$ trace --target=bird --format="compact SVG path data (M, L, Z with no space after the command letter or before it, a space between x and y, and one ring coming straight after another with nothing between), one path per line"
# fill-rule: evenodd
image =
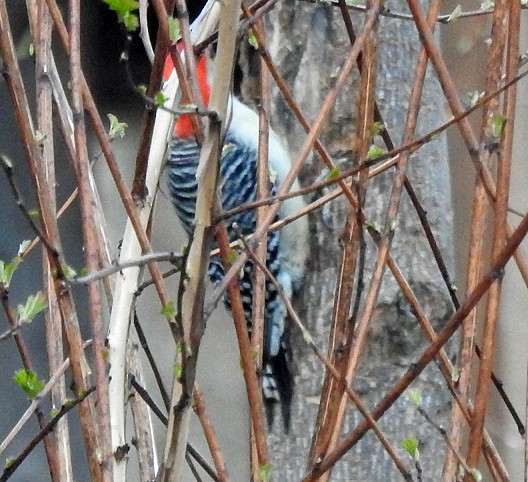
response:
M256 112L232 95L229 102L229 124L226 130L220 163L219 191L223 210L228 211L257 199L257 170L259 122ZM287 311L274 284L267 279L265 289L263 360L261 374L261 384L268 424L271 428L273 423L274 405L280 403L284 427L287 432L290 426L292 397L294 392L294 381L291 363L291 352L288 344ZM177 214L187 234L192 235L196 204L198 184L196 175L200 153L200 148L195 138L189 115L181 115L175 122L173 135L169 143L166 167L169 193ZM308 228L306 219L302 217L281 229L268 234L266 263L269 270L280 284L284 295L290 299L301 285L308 249ZM279 136L270 128L268 157L269 171L269 187L272 194L280 187L291 167L290 157ZM250 335L252 330L253 262L249 259L243 268L239 282L245 317ZM240 234L247 236L256 230L256 215L253 209L235 215L226 221L229 238L234 241ZM210 91L206 55L202 54L197 63L196 73L204 104L208 106ZM300 196L284 201L277 216L277 220L299 211L306 205ZM208 269L208 275L213 284L219 283L225 275L220 257L211 257ZM169 55L166 64L164 77L168 78L174 67ZM225 305L230 309L229 297L225 296ZM296 180L291 189L300 189Z

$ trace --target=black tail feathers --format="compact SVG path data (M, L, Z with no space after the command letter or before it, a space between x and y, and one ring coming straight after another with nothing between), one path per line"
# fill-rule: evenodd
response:
M264 360L262 371L262 390L268 427L270 431L273 425L276 403L280 403L281 414L285 433L289 432L291 421L291 408L294 391L294 380L293 376L291 354L286 346L282 344L277 355Z

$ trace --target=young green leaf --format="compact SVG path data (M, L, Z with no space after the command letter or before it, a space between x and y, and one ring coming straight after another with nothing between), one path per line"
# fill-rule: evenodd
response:
M41 147L43 146L47 136L38 130L36 130L35 133L35 141L39 147Z
M139 26L139 20L137 16L137 15L127 12L122 18L121 20L125 26L127 30L127 31L132 32L136 30Z
M168 19L169 36L170 40L174 42L177 41L180 35L180 24L178 19L171 16L169 16Z
M372 144L369 149L367 154L367 158L368 160L372 160L377 158L386 153L386 150L374 144Z
M7 289L9 286L14 273L18 266L21 261L21 257L16 257L7 265L4 261L0 260L0 284Z
M402 442L402 446L409 454L414 460L419 460L418 441L415 437L410 436Z
M254 49L258 49L259 45L258 46L258 41L256 37L255 33L253 29L249 29L248 34L248 41L249 43Z
M128 124L123 122L119 122L118 118L110 113L106 115L110 122L110 126L109 130L108 135L113 138L118 136L123 138L125 134L125 130L128 126Z
M327 180L331 180L334 179L339 176L340 172L340 171L339 167L335 166L337 167L332 168L327 177Z
M31 321L37 314L41 312L45 309L47 305L46 301L42 292L39 292L35 295L30 295L27 300L25 305L18 305L17 309L18 317L18 323L27 321Z
M107 4L109 8L117 13L119 21L124 24L128 31L133 31L137 29L139 25L139 21L137 15L131 13L139 8L139 3L135 0L101 0Z
M475 468L470 468L469 467L468 472L473 478L476 482L481 482L483 479L481 472Z
M232 249L229 254L228 259L228 260L231 265L234 264L238 257L238 254L236 250L234 249Z
M268 463L259 467L259 478L261 482L269 482L271 479L271 473L273 469L272 465Z
M164 96L162 92L161 91L157 93L154 98L154 102L156 106L163 106L164 104L168 99Z
M173 301L169 301L166 305L161 308L161 314L162 314L168 318L174 318L176 314L175 306Z
M451 22L457 20L462 12L462 10L461 5L457 5L457 6L449 16L447 20L447 22Z
M486 0L481 3L481 7L480 7L482 11L488 11L494 9L495 5L494 1L488 0Z
M501 135L506 121L506 117L503 115L499 113L495 113L493 116L492 120L491 133L494 138L500 138Z
M410 389L406 391L406 393L411 402L415 404L416 405L420 405L422 401L422 397L420 392L416 390Z
M19 369L15 374L13 378L14 382L23 390L30 399L34 399L38 394L45 386L44 382L38 380L38 377L36 373L32 371L24 369Z
M374 122L371 127L371 134L372 138L373 138L378 135L386 129L384 124L379 122Z
M471 92L468 94L470 98L470 106L472 107L484 96L484 92L480 92L476 90L476 91Z
M68 279L73 279L77 274L77 272L70 266L66 264L62 264L61 267L64 274Z

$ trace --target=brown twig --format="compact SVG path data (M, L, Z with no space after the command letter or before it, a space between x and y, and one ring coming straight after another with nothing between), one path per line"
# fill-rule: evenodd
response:
M498 321L501 284L503 280L499 276L489 289L482 339L482 355L480 361L475 398L475 407L468 441L467 462L470 467L477 467L480 453L477 446L481 442L491 383L491 370L495 344L495 332ZM516 93L516 88L512 87L506 94L504 112L507 121L502 134L497 170L497 190L495 206L495 214L491 260L495 259L499 254L507 238L506 226L509 192L511 159L513 146L513 135ZM495 8L491 37L493 41L490 47L488 69L495 69L495 76L489 80L496 83L500 77L506 44L506 36L508 32L507 78L515 76L518 70L520 15L520 8L513 7L512 2L498 1ZM489 117L483 120L486 124L483 133L489 139L493 137L493 118L500 110L490 110ZM490 149L484 148L483 157L493 154ZM469 481L470 474L464 480Z
M38 129L43 135L42 155L44 173L47 183L40 188L48 191L47 196L54 211L56 210L54 144L52 101L53 89L51 78L56 71L52 51L52 22L48 8L44 0L37 0L36 10L29 5L36 2L28 2L28 15L35 46L36 62L37 112ZM49 363L49 373L56 373L59 369L64 358L63 337L63 330L61 324L61 318L53 285L50 261L45 248L42 261L44 290L47 296L46 321L46 345ZM58 422L54 433L56 456L58 462L59 480L73 480L69 429L67 417ZM51 399L53 407L62 405L66 399L66 382L62 376L52 388ZM32 244L24 254L28 253L36 243ZM44 441L44 445L52 437L47 437ZM64 109L58 108L60 115Z
M210 108L218 113L218 122L209 122L201 151L197 170L198 188L195 215L195 225L186 260L185 273L187 278L181 298L181 316L183 331L184 346L182 353L181 393L173 390L172 403L175 408L170 413L169 424L164 456L164 463L161 480L173 480L181 477L182 462L187 441L190 404L195 381L197 361L201 340L205 326L204 321L203 305L208 258L213 237L212 219L216 203L221 142L227 116L228 98L232 77L236 49L235 36L241 0L232 0L225 3L220 17L219 38L215 76L210 99Z
M335 294L333 319L330 337L330 347L333 363L347 385L349 385L349 367L351 351L356 335L356 326L349 323L349 317L355 272L359 254L361 234L363 228L361 211L363 207L366 193L368 173L362 170L356 185L356 206L350 205L342 240L343 245L341 263ZM375 82L377 71L377 30L378 26L377 21L368 36L361 55L356 59L360 73L356 142L354 150L355 158L362 160L366 158L372 142L372 127L374 119L375 91ZM336 381L327 369L312 444L309 467L333 448L337 442L346 410L347 401L344 395L344 384ZM345 2L341 0L339 5L351 45L355 42L352 24ZM320 478L325 482L330 476L330 470ZM376 6L369 1L368 8Z
M2 454L8 446L20 432L36 409L40 407L40 405L44 399L57 383L59 383L63 378L63 376L70 364L69 357L66 360L62 361L57 370L52 375L46 384L31 403L22 416L17 421L17 422L10 432L5 436L0 445L0 454ZM91 344L91 340L89 340L84 343L84 348Z
M438 335L435 341L431 343L422 355L407 371L388 394L380 401L371 413L375 420L379 419L425 368L459 327L468 314L486 293L491 285L502 273L504 267L528 233L528 216L525 216L508 241L493 262L489 271L481 279L473 291L469 293L461 307L453 316ZM334 464L356 443L366 434L370 427L364 421L354 432L348 435L341 441L333 452L327 455L323 461L307 476L303 480L303 482L311 482L317 480L318 476L325 472Z
M191 457L188 452L186 452L185 457L185 459L193 476L195 481L198 482L202 482L202 480L193 462Z
M334 104L338 94L342 88L355 63L370 29L377 19L381 8L378 3L378 8L374 9L368 14L361 33L346 59L333 87L329 91L309 134L305 141L279 191L278 195L283 195L289 191L301 168L308 156ZM211 295L211 301L205 306L204 313L206 317L212 312L226 288L232 280L237 275L247 259L247 255L242 253L235 262ZM259 229L257 229L251 241L252 244L258 243L267 232L268 228L273 221L280 207L280 202L269 209L265 220Z
M259 466L266 466L269 462L267 445L266 441L263 417L263 404L259 381L257 375L254 353L250 341L237 277L232 279L228 286L228 295L230 300L236 334L239 346L241 361L248 397L249 407L256 446ZM231 250L225 225L222 222L217 229L216 234L216 239L218 243L225 273L231 265L230 258Z
M423 136L407 145L403 145L397 148L393 148L388 152L370 160L362 160L359 165L344 171L336 176L298 190L245 204L219 215L218 220L226 219L246 211L265 205L271 205L283 200L307 194L328 186L339 183L341 188L346 190L340 182L366 169L388 159L384 164L372 169L372 175L377 175L394 166L399 161L399 155L408 151L412 154L425 144L432 141L449 128L457 124L528 75L528 71L520 74L512 80L507 82L495 91L485 96L472 106ZM325 162L334 165L327 151L320 144L318 140L314 146ZM307 132L311 128L300 111L298 111L307 124L302 123Z
M168 426L168 418L157 405L152 398L148 392L136 379L136 377L131 372L128 376L128 380L130 384L136 392L143 400L149 407L163 425Z
M73 376L77 389L83 391L87 389L86 378L86 362L83 350L78 321L73 301L69 292L63 284L63 274L60 254L60 237L52 201L44 191L39 190L39 186L45 184L45 176L43 172L44 164L35 138L28 101L13 44L5 0L0 0L0 51L3 61L7 83L15 108L16 117L24 148L31 178L38 202L40 218L45 236L49 238L50 246L47 250L54 275L53 282L69 349ZM81 425L91 473L94 480L99 480L101 470L96 456L97 436L95 430L96 425L93 410L92 400L88 399L86 403L81 403L79 408Z
M136 392L149 407L157 417L163 425L168 426L168 417L163 413L152 399L145 388L139 384L132 374L129 378L129 382ZM213 480L220 482L223 482L220 478L200 454L195 450L191 444L187 444L187 452L199 463Z
M69 18L70 58L74 138L75 142L75 156L73 160L79 196L86 265L89 271L96 271L99 266L99 259L98 252L105 248L100 247L94 226L96 225L94 208L95 202L95 195L91 188L89 178L89 161L85 128L82 92L80 18L81 9L79 0L70 0ZM89 284L88 290L90 321L92 332L92 343L95 372L95 384L97 389L98 445L101 458L102 480L107 481L111 480L111 459L112 455L110 431L110 426L105 339L105 330L102 317L102 305L100 288L98 284Z
M53 431L58 421L74 408L85 400L89 395L95 391L95 387L93 386L76 398L65 403L61 407L59 411L29 443L19 455L9 463L9 466L5 468L0 478L1 482L8 480L27 457L42 440Z
M156 13L158 21L158 30L155 45L155 53L146 94L149 98L154 98L161 88L162 75L166 57L171 42L168 27L168 15L174 8L175 0L168 0L166 9L163 0L153 0L152 4ZM156 110L148 109L145 113L142 126L141 131L132 190L132 197L139 203L143 202L148 194L145 185L148 157L156 114Z
M51 477L53 481L60 481L60 467L56 449L56 442L53 438L49 438L44 441L46 455ZM15 332L13 336L23 364L24 368L29 371L33 371L33 366L28 348L21 334ZM18 324L12 309L10 305L7 291L0 287L0 295L1 303L12 330L16 328ZM40 407L35 407L35 413L41 430L45 428L46 422L45 417Z
M487 16L493 14L494 10L493 8L485 9L476 10L470 10L461 12L456 16L456 20L467 19L483 16ZM413 16L405 13L393 11L389 9L385 9L381 15L388 18L392 18L402 20L413 21ZM438 15L434 21L437 23L447 24L453 21L451 12L450 14L446 14ZM366 6L351 3L347 3L348 9L364 13L368 11ZM339 7L339 0L328 0L326 3L335 7ZM317 3L316 0L300 0L309 3ZM521 9L527 9L528 5L522 5Z
M225 463L212 422L208 414L204 403L203 394L196 384L193 393L193 397L194 403L193 408L200 421L203 431L205 437L215 466L219 482L229 482L229 477Z
M187 452L205 471L214 482L220 482L219 478L212 468L196 449L189 443L187 446Z
M285 294L280 283L278 281L251 249L247 241L242 237L241 239L244 245L245 250L258 267L274 285L292 320L301 333L304 340L334 378L337 381L343 386L343 390L365 418L368 425L373 430L387 452L392 459L405 480L412 481L412 478L390 444L381 431L378 425L354 390L349 386L344 378L331 362L315 344L312 337L300 319L287 296Z

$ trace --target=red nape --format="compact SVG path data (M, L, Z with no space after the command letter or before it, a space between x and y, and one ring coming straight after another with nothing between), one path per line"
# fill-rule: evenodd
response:
M197 70L197 77L203 101L206 108L209 105L210 91L207 75L207 59L205 55L203 55L198 59ZM181 138L185 138L192 137L194 134L190 117L189 115L183 115L178 118L174 130L174 135ZM170 53L166 59L163 77L167 81L174 69L174 65ZM189 104L189 99L184 96L181 101L181 105Z

